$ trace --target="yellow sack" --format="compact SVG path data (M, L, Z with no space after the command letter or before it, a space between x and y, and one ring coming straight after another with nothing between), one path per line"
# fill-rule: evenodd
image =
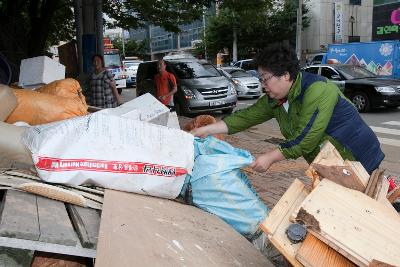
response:
M17 99L17 106L6 120L7 123L14 123L18 121L23 121L31 125L38 125L58 121L88 114L86 103L82 103L81 99L76 97L72 98L57 96L25 89L12 89Z
M81 86L77 80L70 78L54 81L35 90L41 93L44 93L57 96L72 98L79 98L82 102L83 104L87 106L85 99L85 97L82 92Z

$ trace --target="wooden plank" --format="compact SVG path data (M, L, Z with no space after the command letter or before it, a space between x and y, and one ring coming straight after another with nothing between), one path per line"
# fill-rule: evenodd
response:
M86 191L83 191L71 188L65 187L61 187L63 188L72 192L73 192L77 193L81 195L87 199L89 199L97 202L101 204L103 203L104 199L104 198L95 194L84 192Z
M352 189L364 192L366 187L359 179L351 168L347 166L327 166L320 164L313 163L312 165L315 169L319 175L336 183L346 187Z
M316 267L320 266L339 267L355 267L356 265L333 249L312 235L311 234L307 234L306 239L302 243L296 255L296 259L302 264L306 267Z
M301 244L292 244L286 235L286 230L290 224L289 217L294 210L301 204L308 194L308 191L300 180L295 179L288 189L270 212L268 216L260 227L267 235L272 244L276 247L293 266L303 266L296 260L295 256Z
M372 173L372 174L368 184L365 190L365 194L371 197L373 197L376 190L376 187L379 179L382 179L384 171L385 170L377 169Z
M25 178L32 180L38 181L42 181L40 177L29 174L26 173L26 171L20 170L12 170L8 171L4 171L4 174Z
M380 177L379 177L375 191L373 197L376 200L380 202L387 202L387 197L389 186L389 182L385 176L383 175Z
M9 175L1 174L0 175L0 185L8 186L13 187L17 186L24 183L31 182L32 182L32 180L24 178Z
M353 161L345 160L345 165L351 167L352 169L357 175L365 186L367 186L370 176L361 163L357 161Z
M67 209L71 218L72 222L80 240L83 248L96 248L97 244L98 237L100 224L100 217L99 213L95 210L87 208L83 208L78 206L68 204Z
M181 204L173 201L129 193L111 190L106 190L100 228L99 240L97 247L96 267L108 266L199 266L273 266L251 243L216 216L192 206Z
M0 237L0 246L19 249L25 249L35 251L41 251L60 254L69 255L73 255L82 257L95 258L96 254L96 250L92 249L83 248L78 241L77 246L67 246L36 241L21 239L4 237Z
M263 231L268 234L272 234L276 232L277 228L282 224L282 221L284 221L287 214L293 207L296 203L296 199L304 195L303 191L307 196L308 192L305 187L305 186L299 179L295 179L281 198L278 202L270 212L265 220L260 226Z
M38 240L40 235L39 225L38 221L37 204L36 196L29 194L17 191L11 190L7 190L5 197L2 203L0 225L0 236L14 237L17 238L33 240Z
M30 250L18 249L6 247L0 247L0 266L3 267L30 267L31 265L32 260L34 252L34 251Z
M313 163L316 163L328 166L338 166L336 165L342 166L344 165L344 161L340 154L333 145L328 141L326 141L321 148L320 152L314 160Z
M46 198L45 197L37 196L37 205L39 221L40 231L40 236L39 241L63 245L70 246L75 246L77 243L77 238L65 207L64 203Z
M388 199L390 203L394 203L399 197L400 199L400 186L398 186L388 194Z
M389 208L360 192L346 188L324 178L317 186L306 198L299 209L302 212L296 211L293 215L296 220L305 222L309 231L318 238L358 265L363 266L368 266L373 259L381 261L389 264L398 265L400 261L400 255L397 250L400 246L400 217L392 212Z

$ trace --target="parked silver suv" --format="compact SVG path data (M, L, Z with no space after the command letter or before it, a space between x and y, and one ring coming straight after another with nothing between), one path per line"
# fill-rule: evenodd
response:
M178 115L189 114L211 111L221 111L226 114L232 113L237 101L236 91L234 86L227 78L220 74L212 64L201 62L195 59L190 58L188 59L176 59L166 60L166 70L174 74L176 78L178 90L174 97L175 107ZM141 95L149 92L155 95L155 88L154 77L157 72L157 61L149 61L140 64L137 73L137 94Z

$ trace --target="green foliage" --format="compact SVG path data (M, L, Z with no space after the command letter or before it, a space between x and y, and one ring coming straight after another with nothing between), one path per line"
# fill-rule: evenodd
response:
M125 56L137 56L140 58L144 58L146 53L148 52L147 49L148 40L138 41L137 41L130 39L126 39L125 42ZM114 47L119 49L122 54L123 49L122 42L122 38L118 37L118 38L113 39L112 44L113 42Z
M70 40L73 35L73 12L71 8L74 0L45 1L35 0L2 0L0 6L0 23L1 27L0 34L0 51L5 54L12 68L13 76L13 80L16 80L18 75L20 60L29 57L44 55L49 46L60 43L58 41Z
M19 66L21 59L45 54L49 46L55 45L62 41L70 41L75 34L73 6L74 0L0 0L0 50L7 58L11 65L14 75L13 79L14 81L18 78ZM166 0L162 1L154 0L103 0L103 11L111 18L116 19L116 25L126 29L129 28L136 28L143 25L146 21L155 25L159 25L170 31L179 31L178 25L183 23L190 22L201 17L203 10L203 6L208 7L212 0ZM144 53L144 44L138 44L138 48L132 45L132 50L137 52ZM89 1L81 0L85 4Z
M109 17L116 20L115 25L125 29L143 27L146 22L162 27L168 31L175 32L180 32L178 25L188 23L201 17L204 7L209 7L212 1L210 0L165 0L161 1L157 0L122 0L118 1L114 0L103 0L103 9Z
M225 0L222 5L218 16L209 17L209 23L206 30L206 34L205 43L209 54L214 56L224 47L232 48L233 38L233 29L236 29L238 40L237 44L238 50L238 58L245 58L252 57L254 53L271 43L285 41L291 41L295 39L297 15L297 10L296 1L281 1L277 0L273 1L247 0L248 1L229 0ZM305 5L303 5L303 29L309 26L309 19L307 16L308 11Z

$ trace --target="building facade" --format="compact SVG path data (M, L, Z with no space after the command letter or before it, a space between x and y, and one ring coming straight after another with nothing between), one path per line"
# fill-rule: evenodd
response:
M344 0L340 1L334 0L310 0L305 3L309 9L310 25L303 33L302 44L302 50L306 53L312 53L319 52L325 48L331 43L364 42L371 41L372 33L372 26L373 0Z
M129 34L130 38L136 41L150 40L148 49L152 59L161 57L172 51L185 51L192 50L197 43L201 42L204 34L204 30L207 24L208 18L211 14L215 13L215 6L206 11L202 18L193 22L188 24L180 25L181 32L177 33L169 32L159 26L149 25L143 28L129 30Z
M396 40L400 39L400 0L310 0L305 3L309 9L310 27L304 30L302 35L302 50L304 55L322 52L326 49L328 44L334 43L363 42L383 40Z

